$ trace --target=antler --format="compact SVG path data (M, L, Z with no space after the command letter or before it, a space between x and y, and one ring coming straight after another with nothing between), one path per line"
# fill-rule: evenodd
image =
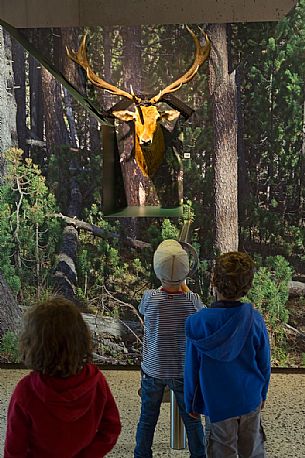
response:
M211 47L211 43L206 33L205 34L205 45L201 46L200 42L194 32L187 26L186 27L187 29L192 36L196 46L195 57L194 61L192 65L187 72L178 79L162 90L155 96L148 101L153 104L157 103L163 95L174 92L181 88L182 85L190 81L196 74L200 66L208 59L210 52Z
M196 74L200 66L206 61L209 56L211 47L211 43L206 33L205 34L205 45L201 46L200 42L194 32L187 26L186 26L194 41L196 49L194 62L187 72L178 79L162 90L155 96L148 100L150 104L157 104L163 95L174 92L181 88L182 85L188 83ZM87 57L86 48L86 33L83 37L78 52L71 51L66 47L67 56L80 65L86 72L88 78L94 85L115 95L122 96L127 98L138 104L142 103L142 99L136 96L131 88L131 94L107 82L98 76L91 68Z
M80 65L86 72L88 78L94 85L111 93L116 95L125 97L135 102L141 103L141 100L135 94L127 92L107 82L98 76L91 68L87 57L86 48L86 40L87 36L86 33L83 37L78 51L76 52L72 50L70 51L66 46L66 51L69 58Z

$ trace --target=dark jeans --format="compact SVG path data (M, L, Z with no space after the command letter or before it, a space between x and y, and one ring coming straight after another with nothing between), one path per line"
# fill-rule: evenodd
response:
M159 379L151 377L142 373L141 388L141 413L137 429L136 438L136 446L134 452L134 458L152 458L152 446L155 429L158 419L164 390L167 385L174 392L182 419L186 428L186 432L188 440L188 444L191 458L205 458L204 436L202 423L200 419L194 419L188 415L185 409L184 396L184 386L183 379Z

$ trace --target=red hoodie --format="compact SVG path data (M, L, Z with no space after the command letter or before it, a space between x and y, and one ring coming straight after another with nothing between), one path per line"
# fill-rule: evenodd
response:
M7 429L4 458L102 458L114 447L121 430L119 414L113 397L103 374L93 364L87 364L79 374L66 378L58 378L43 375L37 371L33 371L18 383L13 393L8 410Z

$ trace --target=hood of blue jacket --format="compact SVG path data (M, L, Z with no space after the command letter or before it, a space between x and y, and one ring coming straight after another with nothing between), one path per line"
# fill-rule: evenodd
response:
M213 359L225 362L233 361L240 353L244 346L253 322L254 311L252 305L248 303L243 303L239 306L231 308L206 308L188 318L186 325L186 335L196 347L198 351Z

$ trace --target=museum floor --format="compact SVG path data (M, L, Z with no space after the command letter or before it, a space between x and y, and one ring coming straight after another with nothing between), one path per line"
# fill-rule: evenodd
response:
M267 437L268 458L304 458L305 454L305 375L295 374L291 375L281 374L272 374L270 390L263 417L264 426ZM140 404L137 392L140 380L140 373L136 371L114 371L104 371L119 406L123 426L121 435L116 446L108 456L110 458L133 458L134 439ZM154 444L154 458L185 458L189 456L187 451L175 451L169 449L169 404L163 404L160 419L156 432ZM24 375L26 371L21 371L0 369L0 400L1 442L0 456L3 456L3 443L5 428L6 408L11 393L18 380Z

